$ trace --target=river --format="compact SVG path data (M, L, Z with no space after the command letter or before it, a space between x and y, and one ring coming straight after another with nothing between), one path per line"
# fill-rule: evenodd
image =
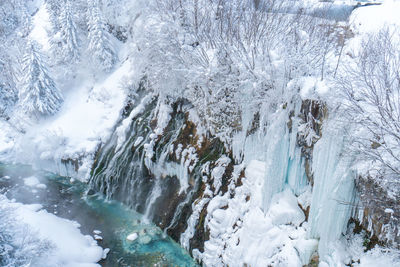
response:
M20 165L10 165L0 164L0 193L11 199L24 204L41 204L46 211L60 217L79 222L82 234L94 236L96 231L102 240L98 237L98 243L101 247L111 249L106 258L98 263L105 266L198 266L189 254L159 228L153 224L144 223L143 215L139 214L120 203L115 201L105 201L103 197L98 194L88 191L87 184L46 172L33 170L30 166ZM24 178L34 175L41 183L46 185L45 189L36 189L26 185ZM136 239L132 241L128 240L127 236L133 233Z

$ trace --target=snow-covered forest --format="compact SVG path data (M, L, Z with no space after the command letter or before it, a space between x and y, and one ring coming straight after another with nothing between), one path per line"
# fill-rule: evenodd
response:
M124 266L153 264L224 266L400 266L400 16L400 1L278 0L5 0L0 2L0 266L75 266L79 263L117 267L116 258L124 259ZM90 207L96 206L96 215L71 215L50 209L43 195L53 193L54 174L59 176L62 185L72 189L60 189L61 195L69 190ZM120 224L115 230L109 221L103 240L98 229L88 230L96 219L113 210L108 201L126 206L127 210L118 208L118 216L140 216L134 223ZM141 259L138 254L148 250L164 256ZM20 164L32 166L32 172L16 172ZM156 251L164 239L168 242L169 250ZM23 197L19 190L28 190L33 199ZM71 234L57 235L57 226ZM56 200L50 204L62 207ZM65 252L74 247L71 256Z

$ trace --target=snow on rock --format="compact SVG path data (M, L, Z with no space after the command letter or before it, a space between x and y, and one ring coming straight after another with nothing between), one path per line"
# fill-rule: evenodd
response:
M39 179L37 177L33 176L22 179L24 180L24 185L31 187L35 187L39 189L45 189L48 187L44 184L40 183Z
M389 208L387 208L383 211L386 213L388 213L393 214L394 212L394 210Z
M40 183L37 177L33 176L25 178L24 179L24 184L31 187L38 185Z
M320 261L319 266L329 267L334 266L349 266L349 265L357 267L372 267L381 266L400 267L400 261L399 263L400 254L400 250L385 248L377 245L372 249L366 252L364 244L365 237L362 233L360 234L352 235L351 238L348 234L342 237L331 244L333 253Z
M284 192L276 194L272 199L270 208L267 215L271 218L273 225L288 224L292 224L298 227L305 220L305 216L303 212L299 207L297 199L289 189L286 189Z
M133 241L137 239L138 238L138 234L136 233L131 233L133 234L130 234L125 238L129 241Z
M313 254L317 251L318 245L318 241L315 239L299 239L294 242L294 246L298 253L299 254L302 265L308 265Z
M375 248L365 253L361 253L360 262L353 265L356 267L358 266L361 267L370 267L383 266L400 267L400 264L398 260L400 256L399 252L394 252L390 250L385 250L381 248Z
M212 196L212 193L209 188L209 186L207 183L206 188L203 197L199 202L195 203L192 204L192 213L187 222L188 226L184 233L181 234L180 239L180 244L187 250L191 249L190 248L190 244L189 243L190 239L194 237L196 227L200 217L200 214L206 204L210 201L210 197Z
M277 194L272 197L270 209L266 214L262 209L262 182L265 175L266 163L261 161L253 160L247 165L245 173L246 177L242 179L243 185L235 188L232 184L228 187L234 191L229 191L223 195L217 195L208 202L205 224L210 232L210 239L204 243L204 253L194 250L193 255L200 260L207 266L220 266L224 265L235 266L242 266L246 264L250 266L303 266L315 251L319 241L306 238L306 231L307 223L304 223L305 217L297 203L297 199L289 188ZM199 202L198 206L203 206L204 202ZM194 209L198 210L195 205Z
M92 237L83 235L78 228L79 224L69 220L58 217L41 209L41 205L25 205L20 203L12 202L4 197L0 198L0 205L4 207L11 207L15 215L19 222L27 225L40 239L49 241L53 248L50 254L45 255L43 259L35 259L43 266L64 266L69 267L86 266L84 267L98 266L97 262L102 259L103 253L103 249L97 245L96 241Z
M36 188L41 189L45 189L48 187L44 184L40 183L41 184L37 184L36 187Z
M110 251L110 249L109 248L105 248L103 251L102 259L106 259L107 255Z
M217 192L222 185L222 177L225 172L225 169L230 162L231 160L227 156L223 156L217 160L216 164L217 166L213 169L211 174L213 178L213 185L215 189Z
M145 106L150 102L152 97L151 95L147 95L141 100L140 104L131 111L129 116L122 121L121 125L117 127L115 131L116 131L118 137L116 150L118 150L125 141L127 132L132 121L135 118L139 115L145 110ZM136 144L137 140L135 143L135 146L139 144L143 139L143 136L142 139L138 144Z
M248 165L245 171L246 178L246 183L254 184L255 185L260 189L263 185L263 181L265 174L266 169L266 165L265 162L260 161L256 160L252 160ZM262 194L259 190L257 195L253 193L251 201L256 205L259 206L263 205L262 204Z
M155 132L157 135L161 135L168 124L171 118L171 115L170 115L173 111L171 107L172 106L166 103L162 102L161 102L158 108L157 119L157 125L155 131Z

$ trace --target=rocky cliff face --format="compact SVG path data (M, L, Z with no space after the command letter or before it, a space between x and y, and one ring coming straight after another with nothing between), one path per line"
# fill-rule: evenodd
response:
M312 100L298 100L281 107L275 118L264 125L259 113L254 116L250 128L244 133L232 133L233 137L243 135L234 145L225 143L203 130L194 114L193 106L186 100L167 101L143 94L129 103L111 139L98 151L92 172L91 185L94 190L102 192L109 198L117 199L124 202L158 225L191 252L194 257L206 264L230 264L225 256L246 245L241 232L248 235L250 221L266 226L259 233L261 240L271 237L265 234L270 230L288 225L301 237L291 237L285 244L298 254L298 264L308 264L318 252L323 261L329 254L329 243L347 232L348 223L356 221L359 225L355 231L365 230L372 236L370 243L393 244L398 241L396 207L398 203L366 179L360 179L354 188L355 174L350 168L349 160L342 160L343 137L336 132L332 135L324 124L328 117L327 109L323 102ZM270 264L275 262L290 263L280 251L272 251L268 257L275 259ZM274 209L288 210L289 221L281 221L278 211L274 213ZM257 218L263 214L272 220L272 224L266 222L264 217ZM251 264L251 260L242 259L244 264ZM210 256L210 250L216 251L216 256Z
M354 214L354 219L361 229L365 230L365 237L367 241L367 248L371 248L376 244L380 244L386 246L392 246L399 247L400 241L399 228L400 213L399 215L400 197L398 194L394 195L390 194L385 188L370 177L360 177L357 181L357 189L360 202L359 201L358 214Z

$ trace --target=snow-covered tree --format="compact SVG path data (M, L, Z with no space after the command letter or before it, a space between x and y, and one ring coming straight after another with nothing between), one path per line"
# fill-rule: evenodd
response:
M30 31L30 16L27 11L24 1L18 0L12 0L8 1L1 1L0 4L0 117L8 118L9 115L12 108L16 102L18 97L17 97L15 81L15 71L16 59L19 53L19 48L21 47L22 41Z
M7 116L8 112L14 104L16 102L17 98L13 76L12 65L11 59L1 52L1 51L5 51L5 48L0 45L0 113L0 117Z
M99 64L104 71L109 72L113 67L117 60L117 56L112 44L111 40L111 36L107 30L105 20L102 16L98 0L88 0L88 22L89 36L88 34L89 42L89 50L91 54L94 61Z
M62 95L57 88L55 83L49 74L43 58L40 52L37 44L32 41L28 44L27 53L23 60L23 68L22 87L19 93L20 104L26 113L33 115L37 117L53 114L59 110L63 99Z
M70 62L74 62L78 61L80 56L79 51L79 41L77 33L77 29L74 20L70 1L67 1L61 13L60 21L61 23L61 31L60 31L62 42L63 50L62 48L63 56L64 60Z
M54 32L58 32L60 28L60 25L59 20L64 2L65 1L55 0L47 0L46 2L46 6L49 16L50 22L52 26Z
M345 101L342 105L344 108L344 114L351 122L355 123L355 127L362 133L362 138L358 137L354 142L353 150L373 160L380 162L398 176L400 173L400 131L400 49L398 45L400 38L399 32L394 33L388 28L384 28L378 33L369 35L361 44L359 52L354 59L354 64L347 64L342 67L337 84L342 93ZM385 168L381 168L382 173Z
M57 59L63 62L74 63L79 62L80 54L80 41L78 37L77 28L75 21L74 12L72 4L69 0L62 4L51 1L49 1L47 6L50 14L50 19L53 26L53 31L51 39L51 44L53 53Z
M0 1L0 37L7 37L9 41L14 41L18 42L18 39L26 37L29 33L31 29L31 16L27 10L26 1L20 0L9 0L7 1Z

